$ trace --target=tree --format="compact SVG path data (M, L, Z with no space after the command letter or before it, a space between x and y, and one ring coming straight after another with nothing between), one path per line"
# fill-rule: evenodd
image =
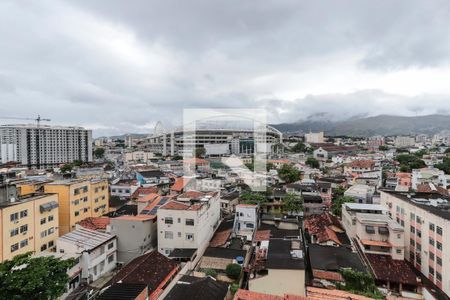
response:
M240 200L247 204L259 204L263 203L267 201L266 196L258 193L252 192L245 192L240 196Z
M303 201L302 197L292 193L287 193L283 199L282 201L283 203L283 211L287 213L294 213L298 214L299 212L303 211Z
M215 277L217 276L217 274L216 270L210 268L205 270L204 269L204 273L208 276Z
M175 155L172 159L176 161L184 159L183 158L183 157L179 155Z
M389 149L388 146L382 145L381 146L380 145L378 149L381 151L387 151Z
M228 264L225 271L226 275L231 279L235 280L239 279L241 272L242 269L240 265L238 264Z
M200 158L205 156L206 152L205 148L201 147L199 147L195 149L195 157Z
M100 159L104 157L105 149L103 148L96 148L93 153L95 157L95 158Z
M305 163L312 168L316 168L316 169L320 167L320 164L318 160L312 157L311 157L307 158L307 159Z
M7 260L0 264L0 299L58 299L65 291L66 286L69 281L69 277L66 270L74 265L74 259L61 260L52 256L32 258L30 253L18 255L11 260Z
M61 173L67 173L72 171L73 165L69 163L65 164L60 168Z
M342 205L345 203L354 203L355 201L355 199L351 197L347 196L340 196L340 197L334 200L332 206L332 211L334 215L341 217L342 213Z
M450 148L448 148L443 152L446 153L450 153Z
M352 269L348 268L346 269L342 269L340 272L345 281L345 285L339 284L336 286L340 289L346 290L351 292L357 294L363 295L375 299L384 299L384 297L378 289L375 284L374 278L368 273L356 271Z
M400 171L403 172L411 172L412 169L417 169L422 168L426 166L424 162L420 158L415 155L411 154L400 154L396 156L395 160L399 162L400 164Z
M293 166L289 164L283 164L281 168L278 170L278 174L280 178L284 181L288 183L291 183L296 181L300 179L300 175L301 173L298 169Z
M450 158L446 157L444 157L443 160L443 162L435 165L435 167L443 171L444 171L445 174L450 174Z
M291 150L295 153L298 153L305 152L307 149L306 145L302 142L301 141L299 142L294 146L293 146Z

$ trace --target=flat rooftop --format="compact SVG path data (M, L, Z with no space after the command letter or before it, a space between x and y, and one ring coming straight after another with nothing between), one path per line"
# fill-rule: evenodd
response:
M367 210L374 211L388 211L387 208L381 205L377 204L373 204L355 203L344 203L348 210L362 210L369 211Z
M44 198L55 194L53 193L42 193L38 194L34 194L27 196L23 196L13 202L8 201L2 202L0 202L0 209L12 206L17 205L31 201L32 201Z
M97 231L91 230L84 228L79 228L60 237L57 239L60 241L76 245L83 248L88 251L94 249L103 244L115 238L115 236Z
M356 216L357 219L363 222L380 222L385 223L391 228L395 230L402 230L403 232L403 227L393 220L387 215L383 214L379 214L361 213L357 213Z

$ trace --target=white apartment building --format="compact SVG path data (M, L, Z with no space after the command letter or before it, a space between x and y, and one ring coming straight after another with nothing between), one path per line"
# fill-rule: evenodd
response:
M141 151L133 151L131 152L125 152L124 155L124 161L128 163L133 162L138 162L147 164L147 162L155 158L155 156L153 152Z
M411 147L415 145L415 137L405 136L397 136L394 141L394 143L395 147L400 148Z
M440 170L436 168L423 168L421 169L413 169L412 172L411 186L413 189L417 189L417 186L424 183L432 183L436 185L436 186L440 186L444 188L447 188L447 179L445 174L444 171Z
M69 163L78 160L88 162L92 162L92 131L79 127L67 127L40 125L2 125L0 128L0 163L5 163L9 161L16 161L30 168L51 168L63 163Z
M162 254L167 256L175 249L193 249L206 248L216 229L219 224L220 218L220 192L213 192L205 193L194 191L188 191L178 196L176 200L170 201L159 207L158 212L157 224L158 236L158 251Z
M383 191L381 193L381 204L387 207L391 215L405 230L405 237L404 241L405 249L405 259L409 260L411 264L435 284L443 291L450 296L450 260L450 241L448 238L450 231L450 204L449 199L443 199L439 194L423 193L413 194Z
M64 235L58 238L56 242L56 253L77 254L81 254L80 261L82 269L82 278L87 279L89 283L95 281L103 275L112 270L116 267L117 257L117 240L116 236L80 227L75 230Z
M246 237L247 241L252 241L254 233L257 229L258 225L258 206L254 204L238 204L236 206L235 219L233 229L234 227L234 232L237 236L241 236Z
M355 184L348 189L344 192L344 196L346 196L351 197L355 199L355 202L362 203L372 203L373 195L375 192L375 187L364 184Z

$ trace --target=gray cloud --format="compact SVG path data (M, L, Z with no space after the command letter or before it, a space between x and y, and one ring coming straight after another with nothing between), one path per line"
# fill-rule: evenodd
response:
M39 114L52 118L54 124L72 124L92 127L97 135L148 131L159 119L169 126L180 125L182 109L208 107L229 108L266 107L273 122L292 121L311 116L326 118L345 118L357 115L447 113L450 109L448 98L450 88L443 82L450 73L450 4L446 1L348 1L344 4L334 1L308 1L272 0L255 3L250 1L158 1L138 0L130 2L106 0L67 2L48 0L24 4L13 0L0 2L0 35L3 41L0 50L0 116L33 116Z

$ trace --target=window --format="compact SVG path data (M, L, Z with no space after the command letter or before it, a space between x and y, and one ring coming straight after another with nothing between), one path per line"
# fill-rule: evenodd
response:
M435 242L434 239L430 237L429 240L429 244L434 246Z
M48 235L55 233L54 232L54 227L52 227L48 229Z
M434 267L433 269L430 265L429 270L429 274L433 275L433 277L435 272Z
M413 246L415 245L415 240L411 239L410 240L410 245Z
M173 218L171 217L166 217L165 220L165 224L173 224Z
M397 234L397 239L401 239L401 234Z
M79 204L79 200L77 199L78 200L74 200L74 205L78 205Z
M10 231L10 235L11 237L15 236L19 234L19 228L15 228Z
M112 249L114 245L114 242L112 242L108 244L108 250Z
M422 257L418 256L416 258L416 263L419 265L421 265L421 258Z
M430 252L429 255L430 260L434 261L435 257L434 253Z
M440 266L442 266L442 259L440 257L436 257L436 263Z
M438 241L436 243L436 247L437 249L442 251L442 243Z
M415 219L415 214L414 213L410 213L410 220L414 221L413 220Z
M416 221L419 225L421 223L421 219L420 216L416 216Z
M109 255L111 256L108 256L107 260L108 264L111 264L114 260L114 255Z
M246 226L246 228L254 228L254 224L252 223L247 223Z
M410 229L411 233L415 233L415 227L411 226Z
M188 226L194 226L194 219L186 219L185 224Z
M421 231L419 230L418 229L416 233L419 238L421 237Z
M49 222L54 220L54 216L53 215L49 215L51 216L48 216L48 220Z
M419 253L421 250L421 244L417 243L416 245L416 249Z
M181 234L182 236L181 232L178 232L178 237L181 238Z
M19 245L20 244L16 243L12 245L11 246L11 252L14 252L18 250L19 249Z
M436 280L440 281L441 282L442 281L442 277L441 273L437 272L436 273Z
M432 223L429 224L429 229L434 232L435 230L435 225Z
M20 248L26 247L28 244L28 239L24 239L26 240L22 240L20 243Z
M23 218L28 216L28 210L24 210L20 212L20 218Z
M437 226L436 229L437 234L442 236L443 232L441 227Z
M84 208L83 210L85 214L86 213L88 212L88 208Z
M190 241L194 241L194 234L190 233L186 233L186 240Z
M47 236L47 231L45 230L41 232L41 238L43 238Z
M26 223L24 226L23 224L20 228L20 233L23 233L28 231L28 226Z
M45 217L40 220L40 224L42 225L46 223L46 218Z
M43 244L40 249L42 250L40 251L45 251L47 248L47 244Z
M79 214L79 211L75 211L74 215L77 216L79 216L80 212Z
M165 236L164 234L165 239L173 239L173 232L169 231L165 231Z
M19 219L19 215L18 213L14 213L10 215L10 221L13 222L18 220Z
M54 241L50 241L48 244L49 249L50 248L54 246Z
M366 229L365 227L366 232L370 234L374 234L375 232L375 230L373 226L367 225L366 224Z
M403 253L402 252L402 249L398 248L397 250L396 248L396 253L399 254Z

